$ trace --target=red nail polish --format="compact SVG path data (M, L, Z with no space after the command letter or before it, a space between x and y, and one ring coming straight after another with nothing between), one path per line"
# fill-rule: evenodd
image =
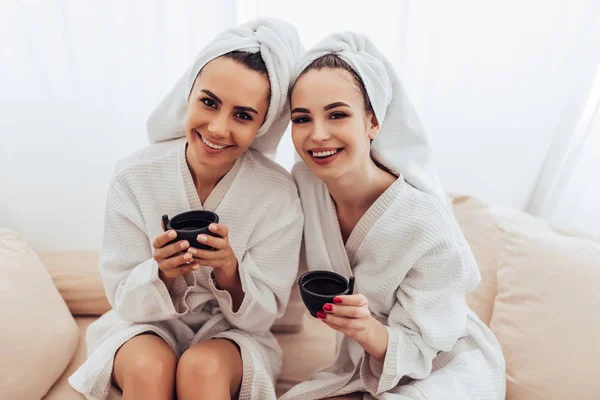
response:
M335 297L333 300L334 303L336 304L340 304L342 303L342 299L341 298Z
M326 318L326 314L320 311L316 313L317 317L320 319L324 319Z
M323 310L326 311L327 311L331 312L333 307L332 306L331 304L326 304L323 306Z

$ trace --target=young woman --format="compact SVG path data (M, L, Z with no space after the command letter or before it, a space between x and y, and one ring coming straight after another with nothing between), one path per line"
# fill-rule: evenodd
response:
M299 190L305 216L304 244L309 268L334 271L347 277L355 276L355 294L337 297L318 314L323 323L337 332L336 358L332 365L290 390L282 399L362 398L440 400L499 400L505 398L504 361L499 344L491 332L468 307L465 297L479 282L478 268L447 202L432 163L427 142L417 117L391 65L366 37L351 32L329 36L306 54L299 64L299 74L291 93L293 143L303 161L294 166L293 174Z
M289 111L286 106L292 68L302 49L296 30L280 20L255 21L223 33L208 46L154 112L148 122L150 140L153 144L120 162L111 181L106 211L104 242L100 259L100 270L112 309L88 328L87 339L89 358L70 379L71 385L89 399L119 398L132 399L223 399L237 396L241 399L275 399L274 384L281 362L280 350L270 328L276 318L282 315L297 273L303 218L296 187L290 175L264 155L274 150L289 121ZM220 221L209 228L217 236L199 235L197 240L215 248L211 251L192 248L187 240L178 240L174 231L163 232L160 217L198 209L212 210L218 214Z

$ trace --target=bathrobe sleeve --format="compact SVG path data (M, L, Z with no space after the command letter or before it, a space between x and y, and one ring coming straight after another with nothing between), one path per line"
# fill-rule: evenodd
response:
M423 254L408 272L396 291L396 302L389 314L387 328L389 336L387 350L383 365L365 352L360 367L361 376L368 391L374 395L388 391L398 385L401 378L405 376L415 379L425 378L431 373L433 360L439 352L451 350L459 338L465 334L468 309L465 296L471 279L472 265L462 255L462 245L445 241L440 234L440 240Z
M295 187L287 196L281 197L277 203L265 208L269 214L262 216L251 239L248 250L238 255L238 268L245 296L238 310L234 312L232 308L232 298L228 291L217 288L215 280L211 279L209 285L219 304L221 311L233 327L247 332L259 334L269 331L275 320L283 315L287 306L292 286L295 282L298 271L299 254L303 228L303 215L299 199Z
M152 242L155 238L148 238L139 205L133 194L117 181L113 181L109 192L105 216L105 227L102 250L100 256L100 271L109 302L123 320L138 322L147 322L171 319L184 315L189 309L185 300L189 291L196 283L193 273L189 272L177 278L172 287L170 293L158 274L159 270L156 262L152 257Z

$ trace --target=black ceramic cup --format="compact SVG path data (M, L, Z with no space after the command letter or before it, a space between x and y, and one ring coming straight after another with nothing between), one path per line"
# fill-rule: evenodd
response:
M317 312L322 311L323 306L327 303L332 303L335 296L352 294L354 290L354 276L348 279L337 273L330 271L317 270L304 273L299 279L299 287L302 300L312 316L315 317Z
M165 231L169 230L173 230L177 232L177 238L167 244L183 240L187 240L190 244L190 246L198 249L212 250L213 248L197 241L197 236L202 234L218 236L208 229L210 223L219 223L219 218L217 214L213 212L204 210L197 210L180 213L169 220L167 215L163 215L162 219Z

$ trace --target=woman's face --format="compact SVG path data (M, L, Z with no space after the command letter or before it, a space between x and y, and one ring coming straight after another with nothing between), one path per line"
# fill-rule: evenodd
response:
M378 128L376 121L372 113L365 112L363 95L350 72L342 69L324 68L309 70L298 79L293 89L291 97L292 118L292 138L297 152L316 176L325 181L366 169L370 160L370 140L375 138Z
M225 57L219 57L206 64L196 79L188 100L187 119L185 128L188 145L188 161L208 167L221 167L232 163L248 149L264 120L268 107L267 99L271 87L267 77Z

